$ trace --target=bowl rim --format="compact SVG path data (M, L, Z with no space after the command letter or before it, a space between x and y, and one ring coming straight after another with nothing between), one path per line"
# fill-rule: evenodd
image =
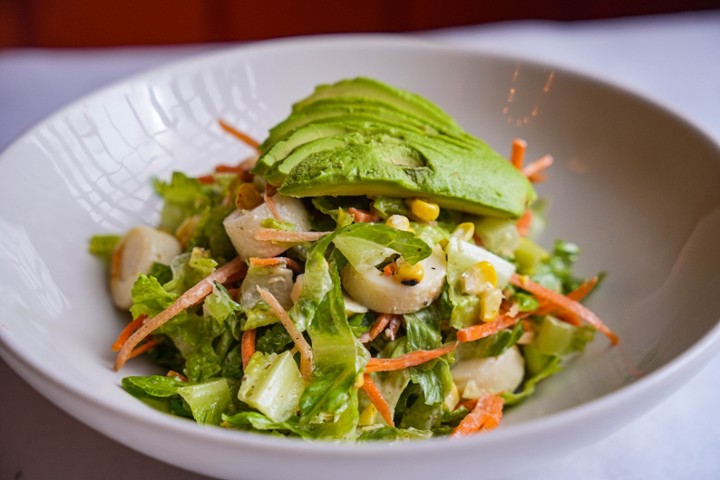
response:
M720 160L720 146L714 138L682 114L655 99L651 99L627 86L571 68L514 54L499 52L490 48L459 46L434 39L396 34L327 34L266 40L238 45L221 45L218 49L193 54L117 80L90 92L53 111L13 139L0 154L0 161L41 126L86 103L110 95L131 84L197 67L202 64L246 54L258 54L279 49L337 48L390 48L427 49L441 53L520 63L537 68L548 68L621 95L630 96L678 122L714 147ZM423 453L427 448L436 451L439 444L450 445L454 440L442 437L419 442L393 442L393 448L388 450L386 441L352 444L344 442L309 441L293 438L278 438L230 429L200 427L196 423L147 408L125 409L115 404L108 404L91 391L60 375L51 375L20 345L15 343L4 328L0 328L0 355L27 381L26 374L30 373L36 381L48 383L74 398L90 403L101 411L139 425L167 429L172 433L193 436L198 440L235 444L246 448L271 449L280 453L300 453L313 456L337 455L352 456L381 455L389 451L393 456ZM474 449L496 443L510 444L522 437L559 432L571 425L601 418L633 398L648 397L653 392L660 391L669 378L685 375L684 383L701 370L699 366L720 352L720 315L718 321L711 329L672 360L649 374L623 387L579 405L513 425L503 426L488 436L476 435L463 441L465 447ZM33 385L36 390L57 405L55 401ZM87 423L84 418L69 412L79 421ZM652 400L660 404L666 394Z

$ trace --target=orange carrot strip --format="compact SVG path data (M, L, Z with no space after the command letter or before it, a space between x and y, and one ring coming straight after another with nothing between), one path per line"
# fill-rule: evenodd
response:
M585 298L594 288L599 280L599 277L595 276L587 280L586 280L575 289L567 294L567 297L578 302ZM557 307L549 302L543 302L536 310L531 313L534 315L546 315L555 311ZM562 318L570 323L575 323L569 318ZM575 319L579 325L579 319L575 318Z
M273 257L265 258L251 257L249 260L251 266L268 266L285 265L290 269L296 272L302 271L302 266L297 262L291 258L287 257Z
M457 335L458 342L468 342L487 337L516 324L520 320L521 316L513 316L505 314L506 315L501 315L496 319L488 323L482 323L458 330Z
M302 376L308 381L312 371L312 351L310 346L296 326L288 314L271 292L259 286L255 286L262 299L266 302L285 328L295 344L300 354L300 368Z
M364 374L362 389L372 403L388 425L394 427L394 423L391 410L387 402L369 374Z
M259 151L259 147L260 143L248 135L238 130L221 119L218 119L218 122L221 128L228 133L234 136L247 145Z
M158 340L153 338L148 340L130 352L128 359L134 358L156 346L161 342Z
M612 344L615 345L619 342L619 337L608 327L607 327L597 315L579 302L534 282L527 277L514 274L510 278L510 283L515 286L524 289L536 296L542 301L546 301L556 306L562 312L577 316L594 327L599 331L608 337Z
M121 348L116 358L114 369L118 370L123 367L135 347L152 332L188 308L200 302L212 292L214 282L223 283L229 278L238 274L246 269L245 261L241 257L237 257L213 272L181 295L166 309L154 317L149 319L127 339Z
M480 431L490 430L496 428L499 424L502 417L503 399L499 395L493 394L488 394L479 398L475 406L453 431L451 436L456 438L471 435Z
M255 353L256 345L256 329L252 329L250 330L246 330L242 332L241 341L241 357L243 369L246 369L251 357Z
M397 273L398 268L397 263L393 262L389 263L383 267L383 274L388 277L390 277Z
M368 223L377 222L379 219L379 217L367 211L350 207L347 212L352 215L355 221L359 223Z
M205 175L203 176L197 177L197 179L200 183L205 184L211 184L215 183L215 177L212 175Z
M368 362L365 368L366 373L385 371L393 371L400 370L425 363L453 351L457 346L457 341L432 350L419 350L413 351L401 356L393 358L371 358Z
M273 241L291 243L298 243L310 241L316 241L331 232L321 232L305 231L307 232L293 231L279 230L271 228L258 228L254 236L255 240L268 241Z
M359 339L362 343L366 343L371 341L377 337L388 325L394 316L393 314L381 313L377 317L373 325L369 331L361 335Z
M551 155L545 155L534 161L522 168L522 174L529 178L536 177L543 171L550 167L553 163L554 159Z
M522 216L516 223L516 227L518 232L521 236L526 236L529 232L530 226L532 222L533 216L531 209L527 209Z
M142 314L127 324L122 330L113 344L111 348L114 353L120 350L122 346L132 333L138 329L143 323L147 317L147 314Z
M511 162L518 170L522 170L524 156L526 149L527 145L525 141L519 138L513 140L512 144L511 155Z

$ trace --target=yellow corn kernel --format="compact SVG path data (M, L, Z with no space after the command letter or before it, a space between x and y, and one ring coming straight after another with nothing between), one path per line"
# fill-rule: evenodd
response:
M404 231L411 231L409 219L406 216L394 214L387 218L385 222L385 225L390 227L396 229Z
M490 262L483 260L476 265L484 279L492 284L493 288L496 288L498 283L497 273L494 267Z
M361 426L367 426L375 424L375 419L377 411L376 407L372 403L367 405L363 410L360 415L357 423Z
M235 200L235 204L238 209L245 210L251 210L260 205L263 200L257 189L253 183L242 183L237 189Z
M413 266L406 262L399 262L397 272L394 277L402 284L408 286L413 286L422 281L424 274L424 270L421 264L417 263Z
M413 216L419 220L425 222L435 221L438 217L440 212L440 208L438 204L418 199L412 199L408 201L408 205Z
M486 292L497 287L497 273L492 264L486 261L481 261L461 274L461 287L464 294L480 296Z
M480 295L480 319L484 322L489 322L494 320L497 318L503 298L502 292L497 288L493 288Z
M453 230L452 236L460 239L465 241L472 242L475 231L475 225L471 222L464 222L459 224L458 224L454 231Z

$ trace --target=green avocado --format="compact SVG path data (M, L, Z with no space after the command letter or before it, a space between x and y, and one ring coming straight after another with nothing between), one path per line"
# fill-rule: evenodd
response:
M399 138L382 133L364 134L356 132L342 136L320 139L302 147L303 159L292 167L278 190L282 194L295 197L364 195L425 198L443 207L483 216L506 217L519 217L535 197L534 191L525 177L513 168L509 172L505 167L509 163L489 148L463 148L450 144L439 144L431 139L410 135ZM293 159L294 152L285 161Z
M480 140L468 134L447 114L434 104L418 95L393 88L375 80L358 78L318 87L312 95L294 104L291 115L272 129L268 138L260 147L262 153L253 172L262 176L282 194L295 197L364 195L369 197L384 196L425 198L443 207L474 214L510 218L520 217L536 197L532 184L505 159Z

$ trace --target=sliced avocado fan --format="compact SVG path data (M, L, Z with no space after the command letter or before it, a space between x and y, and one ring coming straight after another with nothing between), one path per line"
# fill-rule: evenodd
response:
M362 77L317 87L314 93L295 104L289 117L271 129L268 137L260 147L262 153L252 173L262 176L282 194L295 197L366 195L422 198L436 203L443 207L478 215L514 218L521 216L536 197L532 184L514 167L485 143L467 133L446 113L434 104L418 95L391 87L378 81Z

